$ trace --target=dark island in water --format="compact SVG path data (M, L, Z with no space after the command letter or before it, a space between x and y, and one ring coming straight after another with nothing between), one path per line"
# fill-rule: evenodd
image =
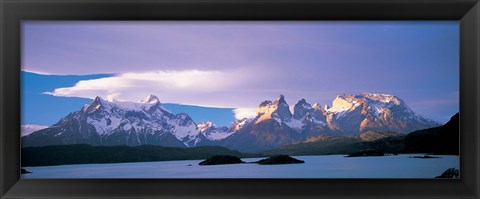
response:
M228 155L217 155L203 161L198 164L201 165L216 165L229 164L233 164L246 163L239 158L239 157Z
M253 163L257 163L261 165L265 165L282 164L294 164L305 163L305 161L296 159L291 157L287 155L275 155L268 158L260 160Z
M203 161L198 164L201 165L213 165L232 164L236 164L247 163L243 161L238 157L229 155L217 155ZM284 164L293 164L304 163L304 161L293 158L287 155L275 155L268 158L262 159L258 161L249 163L256 163L262 165Z

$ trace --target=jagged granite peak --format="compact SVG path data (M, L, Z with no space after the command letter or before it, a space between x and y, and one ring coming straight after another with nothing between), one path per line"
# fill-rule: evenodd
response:
M258 108L256 110L257 115L255 119L257 124L258 123L267 120L273 119L279 122L292 118L292 114L290 111L289 106L286 101L284 97L284 95L280 95L278 99L273 102L269 101L269 100L262 102Z
M294 107L294 111L293 118L292 120L287 122L291 127L298 130L305 129L305 125L310 124L317 127L324 126L326 125L326 121L325 112L321 106L317 103L314 103L315 107L309 104L305 99L301 99ZM295 120L299 120L304 125L300 126L298 124L300 123L293 121ZM295 123L297 124L295 127Z
M313 112L312 106L308 103L307 103L305 99L300 99L294 107L294 112L293 117L296 119L300 119L304 118L307 113L309 113Z
M103 103L101 103L106 101L104 100L99 96L96 96L93 101L89 104L88 104L83 107L82 111L87 112L92 112L98 109L100 109Z
M145 99L141 100L140 99L140 103L149 103L151 104L160 103L160 101L158 97L154 95L149 94L151 95L148 95Z
M325 123L314 119L310 112L314 111L309 104L305 100L301 100L296 108L309 109L300 119L295 119L290 111L290 108L282 94L275 102L267 101L263 102L257 109L257 115L252 122L248 122L245 126L232 135L225 139L222 143L222 145L232 149L235 149L243 151L253 151L272 148L301 141L308 137L319 135L326 127Z
M324 108L317 102L314 103L314 105L313 103L311 107L314 109L319 110L323 110Z
M272 104L272 101L268 100L264 100L266 101L261 102L259 106L260 107L264 107L268 106Z
M287 104L288 105L286 101L285 102L285 98L283 94L282 93L279 97L274 103L281 104Z
M285 99L284 95L280 95L278 99L275 102L274 100L274 104L277 104L277 110L273 113L274 115L275 116L282 120L287 120L291 118L292 118L292 114L290 111L289 105L287 103Z
M356 136L363 133L364 139L374 139L391 133L386 132L406 133L422 129L441 125L415 114L401 99L393 95L383 94L362 93L358 95L338 95L332 103L332 108L327 105L323 108L317 103L312 106L304 99L299 100L294 107L293 116L285 117L279 117L281 101L285 101L285 97L282 96L274 102L266 101L257 108L257 117L243 128L231 136L225 139L222 145L233 149L244 151L252 151L271 148L306 140L321 135L351 135ZM378 132L373 135L373 131Z

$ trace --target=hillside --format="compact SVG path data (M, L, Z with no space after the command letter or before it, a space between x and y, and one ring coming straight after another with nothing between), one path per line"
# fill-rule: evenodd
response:
M207 146L187 148L169 147L165 147L150 145L145 145L133 147L124 145L120 146L93 146L83 144L79 145L63 145L36 147L32 147L22 148L22 166L48 166L55 165L78 164L107 163L136 162L162 161L173 160L205 159L215 155L231 155L239 157L252 157L256 154L247 154L221 147L213 146Z
M379 133L370 131L370 132L361 134L357 136L326 136L324 135L313 138L301 143L285 146L270 150L264 151L261 153L270 154L305 155L319 155L342 154L348 154L359 151L369 149L374 149L384 151L390 153L401 153L403 150L403 135L392 133Z
M445 125L438 127L432 128L416 131L409 134L405 137L405 152L408 153L414 152L440 154L444 154L459 155L459 118L460 120L458 112Z
M371 131L355 136L333 136L323 135L311 138L303 142L280 147L270 150L263 151L262 153L269 154L304 155L348 154L366 150L371 150L380 151L386 153L426 153L450 155L459 155L459 114L457 113L445 124L441 126L412 132L406 135L394 133L383 133Z

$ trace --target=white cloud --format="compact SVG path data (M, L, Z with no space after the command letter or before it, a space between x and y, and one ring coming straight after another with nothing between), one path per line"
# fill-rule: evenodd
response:
M233 110L233 114L234 113L236 119L250 118L254 118L256 115L256 109L254 108L237 108Z
M48 128L48 126L36 125L28 124L30 125L21 125L21 136L25 136L30 134L36 131L43 129Z
M211 71L189 70L181 71L159 71L136 73L125 73L110 77L88 80L81 80L71 87L58 88L51 92L44 92L44 94L66 97L78 97L94 99L97 96L110 100L115 99L121 101L137 101L150 94L156 95L164 102L214 107L242 107L247 100L238 98L238 92L248 87L243 87L255 76L244 72L232 71ZM247 105L254 107L258 103L258 99L252 103Z

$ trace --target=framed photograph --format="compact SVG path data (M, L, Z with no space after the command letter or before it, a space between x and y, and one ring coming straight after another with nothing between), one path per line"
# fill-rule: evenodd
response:
M478 128L479 8L478 1L392 1L388 2L346 1L223 1L97 1L8 1L2 2L1 101L1 196L6 198L53 197L189 197L208 198L295 197L304 198L394 197L401 198L424 197L478 198L480 189L478 172L479 144Z

